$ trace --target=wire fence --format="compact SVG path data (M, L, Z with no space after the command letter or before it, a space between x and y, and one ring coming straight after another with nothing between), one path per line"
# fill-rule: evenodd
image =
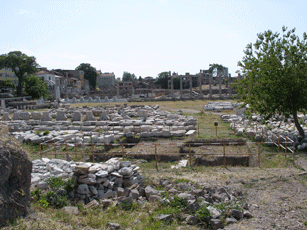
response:
M65 141L63 142L54 142L52 143L44 142L39 145L39 153L41 158L48 156L54 156L54 158L65 158L68 160L73 158L76 160L82 158L86 161L86 158L90 158L91 161L95 162L95 158L103 157L105 158L119 156L123 158L123 160L129 158L135 158L135 156L148 158L154 160L158 171L159 167L159 160L168 159L179 160L185 157L188 161L188 166L192 168L196 160L200 158L205 158L211 157L220 159L220 164L225 166L233 164L230 161L231 157L238 159L238 157L246 157L247 160L254 159L254 166L261 167L261 156L266 153L260 149L262 145L273 145L277 147L279 151L274 154L284 154L286 161L292 154L293 164L295 166L295 142L291 139L287 137L279 135L274 137L268 141L258 142L227 142L205 143L201 142L171 143L158 143L154 142L136 143L111 143L107 144L101 143L93 143L92 133L90 136L90 142L85 142L83 133L82 143L76 141L76 135L73 143ZM146 153L138 152L134 152L132 147L137 148L144 145L150 151ZM209 152L206 150L195 151L201 147L206 148L212 147L216 150ZM257 146L256 151L251 151L249 147L251 144ZM235 153L231 150L235 146L240 149L239 152ZM170 148L170 150L166 152L160 150L166 147ZM183 149L186 148L186 151L180 152L179 149ZM284 149L284 153L280 153L280 149ZM239 147L245 147L245 150Z

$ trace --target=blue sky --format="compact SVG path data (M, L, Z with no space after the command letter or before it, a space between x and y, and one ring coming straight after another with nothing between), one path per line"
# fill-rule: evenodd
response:
M74 69L81 63L89 63L97 69L103 72L114 72L117 77L122 77L123 71L127 71L143 77L149 76L156 77L161 71L170 71L182 74L189 72L193 74L198 73L200 69L208 69L210 63L219 63L229 68L229 72L234 76L237 69L237 62L241 60L244 55L243 51L248 43L256 41L257 33L270 29L275 32L280 32L283 25L289 28L297 27L296 34L302 37L303 32L307 32L307 21L306 14L307 2L299 0L286 1L260 0L169 0L84 0L80 1L74 0L57 1L47 0L40 1L30 0L11 0L1 4L0 15L0 26L1 32L0 55L12 51L19 50L30 56L35 56L39 65L51 69Z

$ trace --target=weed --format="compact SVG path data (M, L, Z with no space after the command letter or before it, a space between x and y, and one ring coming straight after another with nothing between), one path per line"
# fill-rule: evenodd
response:
M187 206L187 199L181 198L175 195L173 198L173 199L170 200L169 205L171 207L179 210L180 212L180 209L188 207Z
M46 180L46 181L50 187L53 191L57 190L64 186L65 182L61 179L63 178L57 177L51 177Z
M61 195L52 191L50 191L44 196L49 204L57 208L61 208L68 205L69 203L67 196L63 195Z
M31 196L33 200L34 199L36 201L40 200L41 196L41 190L37 188L35 190L31 192Z
M207 208L206 206L201 206L198 210L196 214L197 217L201 223L201 225L205 228L209 228L210 220L210 212Z
M43 132L43 136L45 136L49 134L51 132L48 130L44 130Z
M43 196L40 189L35 189L31 194L33 200L38 202L39 206L45 208L46 208L50 205L56 208L61 208L68 205L70 203L68 199L68 195L67 194L74 188L73 179L71 179L67 181L63 181L62 178L51 177L46 180L51 190L52 191L49 191L45 194Z
M183 183L187 183L192 182L188 179L181 178L176 180L176 184Z
M41 132L42 131L36 130L33 132L37 135L39 135Z

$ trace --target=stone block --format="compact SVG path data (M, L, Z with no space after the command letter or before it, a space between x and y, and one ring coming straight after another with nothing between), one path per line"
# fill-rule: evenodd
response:
M56 121L66 121L67 120L66 113L62 111L58 111L56 115Z
M50 112L42 112L42 113L41 121L52 121L52 119L49 113Z

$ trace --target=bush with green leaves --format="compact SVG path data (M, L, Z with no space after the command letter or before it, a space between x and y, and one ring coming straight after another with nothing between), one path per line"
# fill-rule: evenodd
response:
M200 222L201 225L207 228L209 227L210 221L210 212L207 208L206 206L202 206L197 210L196 215L197 217Z
M48 206L52 206L56 208L61 208L70 204L68 195L74 188L74 183L73 179L68 179L70 180L65 181L61 178L53 177L49 177L46 181L50 189L51 190L47 192L43 195L42 196L42 191L39 189L35 189L31 194L33 200L37 201L40 206L44 208L47 208Z

